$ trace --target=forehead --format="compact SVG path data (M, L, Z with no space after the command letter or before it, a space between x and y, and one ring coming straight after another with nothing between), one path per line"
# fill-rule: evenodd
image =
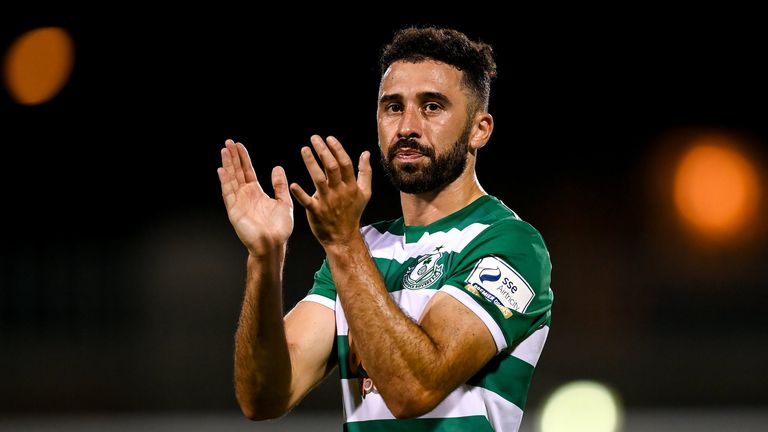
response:
M425 92L439 92L449 96L461 92L461 86L462 72L453 66L431 60L427 60L416 63L401 61L394 62L385 72L382 78L379 92L380 96L386 94L400 94L404 96Z

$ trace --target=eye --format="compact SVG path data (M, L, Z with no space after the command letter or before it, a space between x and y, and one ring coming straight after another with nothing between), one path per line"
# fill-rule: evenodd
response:
M389 112L402 112L403 109L401 104L395 103L391 103L386 106L386 110Z
M440 111L443 108L437 103L433 102L429 102L424 106L424 110L428 113L432 113Z

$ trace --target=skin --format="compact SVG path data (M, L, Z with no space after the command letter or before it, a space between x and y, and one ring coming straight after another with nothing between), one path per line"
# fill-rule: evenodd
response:
M333 278L363 365L392 413L399 418L417 417L431 410L455 388L465 382L496 354L496 345L486 326L474 313L452 297L439 292L432 297L418 323L411 320L394 304L359 232L361 215L371 196L370 153L364 152L359 159L356 177L352 161L337 139L314 136L310 139L319 161L306 146L300 152L316 189L312 196L296 183L289 186L284 171L278 166L271 172L275 198L270 198L260 187L245 147L228 139L222 152L222 166L218 171L229 219L249 252L245 294L236 338L235 361L235 392L243 413L251 419L275 418L289 411L330 372L336 360L330 357L335 335L335 312L317 303L301 302L282 319L281 277L286 245L293 226L291 192L306 211L310 227L327 254ZM467 168L455 181L424 194L401 194L401 204L406 225L425 225L457 211L484 194L475 176L475 151L487 143L493 128L493 118L486 112L476 112L468 119L469 95L461 84L462 72L450 66L432 61L415 63L395 62L382 77L377 113L379 144L384 153L402 137L411 137L441 154L456 142L467 121L471 122ZM427 158L406 150L396 157L394 165L431 163Z

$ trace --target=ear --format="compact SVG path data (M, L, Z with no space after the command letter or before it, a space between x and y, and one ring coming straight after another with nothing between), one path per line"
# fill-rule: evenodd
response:
M476 150L483 147L489 140L493 130L494 124L493 116L487 112L477 112L474 117L472 130L470 134L469 144L472 150Z

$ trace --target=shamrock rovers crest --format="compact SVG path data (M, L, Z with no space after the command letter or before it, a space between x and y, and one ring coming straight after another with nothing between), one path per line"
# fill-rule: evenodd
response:
M402 283L404 288L415 290L426 288L430 286L440 279L443 274L443 264L438 264L444 253L439 251L443 246L438 246L435 251L420 257L415 264L409 267L406 271Z

